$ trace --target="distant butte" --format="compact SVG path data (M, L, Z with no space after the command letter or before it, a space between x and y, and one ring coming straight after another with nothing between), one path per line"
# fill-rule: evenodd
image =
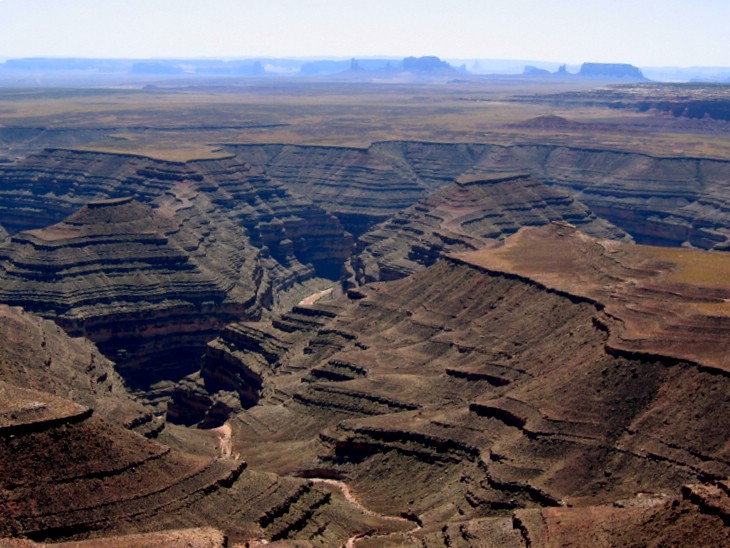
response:
M591 238L567 223L554 223L548 226L536 228L523 228L501 247L457 254L460 259L491 271L506 273L531 280L551 290L594 301L603 307L602 321L610 332L608 347L618 351L668 356L683 360L689 360L724 373L730 373L730 280L726 277L730 267L730 258L727 254L682 248L668 248L628 244Z

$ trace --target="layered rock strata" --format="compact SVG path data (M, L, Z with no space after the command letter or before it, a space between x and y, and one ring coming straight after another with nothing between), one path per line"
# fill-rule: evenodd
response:
M566 191L598 215L626 231L639 243L677 246L687 244L702 248L728 248L730 232L730 202L725 183L730 175L730 162L703 158L657 157L625 151L593 149L552 145L533 145L456 144L415 142L383 142L364 149L342 149L334 147L291 147L279 145L246 145L231 147L238 158L261 168L294 192L304 192L347 224L347 215L357 209L357 224L364 227L378 223L394 212L387 204L403 209L434 190L466 174L493 172L526 172L543 182ZM355 162L355 157L360 170L347 169ZM364 231L350 230L359 235Z
M233 543L262 542L284 540L297 536L322 545L341 545L358 531L371 530L386 534L404 528L376 516L364 515L330 487L295 478L283 478L250 470L243 461L228 453L221 439L221 456L188 455L111 425L96 417L93 410L44 393L0 383L0 461L4 464L0 478L0 543L24 541L90 540L79 545L106 545L104 537L111 536L110 545L141 545L155 538L160 542L168 539L207 541L225 536ZM210 532L178 532L188 527L214 527L223 533ZM215 434L211 432L208 440L215 445Z
M21 309L0 305L0 381L14 385L46 392L96 410L97 414L108 421L152 437L163 427L163 423L153 418L151 411L130 397L121 378L114 369L114 364L102 355L92 343L82 338L71 338L52 321L44 320Z
M697 317L687 322L682 307L705 313L707 326L717 323L712 308L695 307L697 295L714 283L680 274L668 260L630 266L641 275L626 277L627 257L655 250L614 244L615 268L594 268L576 258L591 250L572 240L575 229L564 224L529 231L537 236L513 255L525 257L501 270L476 258L508 252L510 245L474 256L445 259L410 277L350 290L348 300L318 303L280 321L241 326L238 337L223 337L211 345L206 367L224 377L239 369L255 367L260 381L257 404L230 421L241 443L233 446L253 464L281 473L344 479L366 506L387 514L416 516L423 528L414 535L426 539L442 538L443 533L465 530L495 538L518 539L519 527L512 517L524 509L556 509L567 506L591 523L593 506L618 505L642 492L672 497L686 484L716 485L730 475L730 458L727 445L728 377L723 366L708 359L728 352L721 321L714 341L694 330L709 348L703 356L678 353L675 347L632 349L614 344L632 334L632 314L667 325L702 326ZM675 293L670 308L632 310L646 294ZM616 290L627 307L611 307L610 295L586 296L576 289L594 283ZM530 263L538 272L543 262L553 279L566 280L567 287L531 278ZM691 515L696 525L713 514L708 505L698 505ZM723 254L695 252L705 261L725 268ZM642 331L647 340L664 341L661 331ZM553 273L549 261L565 266ZM685 286L677 293L676 275ZM647 275L656 281L651 287L644 282ZM636 293L627 290L636 282Z
M487 174L465 177L432 193L360 237L351 264L356 281L362 283L400 278L432 264L440 257L449 252L478 249L495 244L524 226L535 226L561 220L577 225L584 231L595 236L618 239L629 238L624 232L610 223L598 218L585 206L565 193L546 186L527 174Z
M266 217L284 219L291 213L286 230L297 224L301 235L277 240L291 240L300 261L306 265L309 236L316 235L330 245L343 224L356 237L440 187L466 174L493 172L525 172L546 183L562 188L603 218L628 232L640 243L667 245L689 244L703 248L724 248L729 245L728 198L725 186L730 168L728 161L698 158L658 157L624 151L545 145L452 144L419 142L383 142L364 149L316 146L270 145L230 145L236 158L179 163L158 161L134 156L53 149L13 163L0 165L0 214L9 233L46 226L64 218L89 200L135 195L142 202L152 201L180 182L191 182L213 191L221 180L224 187L243 189L244 194L255 195L259 188L270 196L250 203L266 223ZM307 232L310 215L315 220L316 230ZM234 210L237 202L222 200L221 204ZM268 178L252 171L249 164L265 172ZM269 209L271 195L281 205ZM331 263L320 266L323 272L333 267Z
M90 201L133 196L142 203L151 204L182 187L207 197L215 206L206 220L213 227L222 218L234 219L244 228L257 246L267 246L274 258L293 256L303 264L311 264L319 276L339 277L342 262L349 254L348 238L337 219L301 195L293 195L286 189L249 165L230 158L177 163L129 155L50 149L14 163L0 166L0 216L6 229L11 233L46 227L62 220Z
M323 276L338 278L353 241L336 218L308 200L290 193L285 187L233 158L182 163L158 161L136 156L51 150L2 167L0 209L12 237L2 244L0 302L16 305L54 319L74 336L85 336L96 342L104 354L114 360L127 378L144 387L163 378L178 378L197 369L205 345L226 323L239 318L256 318L290 300L286 295Z
M97 343L106 356L115 357L126 376L156 377L144 368L146 363L155 362L157 378L178 374L197 362L198 351L226 322L257 313L256 271L261 271L253 253L246 257L246 248L237 249L233 233L228 241L213 240L204 232L192 232L174 218L128 198L121 199L92 202L64 221L49 228L15 234L0 249L0 276L3 280L0 301L25 308L55 321L73 336L84 336Z
M204 344L228 322L241 317L256 318L264 311L278 306L285 293L318 276L338 277L350 252L351 240L335 217L232 158L180 164L130 156L56 150L29 158L3 172L5 197L15 203L10 214L10 202L4 202L10 228L39 227L16 234L3 245L3 291L0 300L56 319L70 334L88 336L131 377L144 368L144 364L154 362L157 370L171 369L163 375L141 374L148 381L189 373L197 368ZM44 225L93 198L105 198L83 206L63 222L48 227ZM144 211L139 200L155 207ZM135 195L135 206L127 203Z
M411 168L398 155L374 154L370 150L347 147L328 147L281 145L242 146L230 145L230 149L241 159L263 170L275 180L282 183L290 191L309 198L315 203L337 216L351 234L360 235L374 224L382 221L412 204L424 195L425 188Z
M571 225L557 223L538 229L522 229L503 246L487 251L468 252L457 256L468 262L492 271L524 277L549 289L599 303L603 314L597 319L610 334L606 348L619 353L652 356L663 356L696 363L702 367L724 375L730 374L730 283L730 255L723 253L707 253L700 250L628 245L589 237Z

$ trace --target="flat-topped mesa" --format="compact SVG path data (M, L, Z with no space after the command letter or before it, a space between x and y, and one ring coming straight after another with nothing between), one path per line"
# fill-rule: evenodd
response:
M400 278L432 264L440 257L450 252L481 248L496 244L523 226L541 225L560 220L576 224L589 233L603 238L630 239L628 235L610 223L595 216L587 207L564 192L547 186L525 173L479 173L464 174L454 182L439 189L362 236L351 264L355 280L360 283L377 280L383 281Z
M61 222L41 229L30 230L25 232L47 242L71 238L88 237L92 238L101 236L131 234L138 233L143 234L155 232L172 233L178 230L178 225L169 218L156 213L152 208L135 200L132 196L122 198L90 201Z
M569 224L554 223L546 227L521 229L501 247L454 254L454 258L490 271L511 275L535 282L551 290L596 302L603 310L600 320L611 333L606 347L622 353L652 356L663 356L678 360L687 360L730 375L730 254L683 248L668 248L626 244L592 238Z
M120 210L123 208L130 219L137 219L145 209L136 206L137 203L132 195L125 197L90 201L78 212L69 217L66 222L72 224L89 224L96 223L102 220L109 222L118 222L125 220Z

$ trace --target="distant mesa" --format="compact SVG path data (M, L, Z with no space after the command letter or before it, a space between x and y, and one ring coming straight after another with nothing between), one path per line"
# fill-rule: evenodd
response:
M141 62L133 64L130 71L131 74L153 74L172 75L183 74L183 69L181 66L162 61L150 61L148 62Z
M451 65L435 56L426 56L422 57L408 57L403 60L403 68L405 71L428 72L455 72L455 69Z
M639 68L629 64L588 63L584 63L578 75L585 78L606 79L616 79L636 81L645 81L647 80Z
M457 69L436 56L429 56L417 57L411 56L400 60L374 59L326 60L309 61L300 67L300 74L306 76L317 76L341 74L386 74L391 75L406 72L422 75L445 74L452 75L458 73Z
M291 58L263 58L230 60L210 59L66 59L32 58L10 59L0 63L0 74L19 77L28 72L52 75L61 75L79 77L106 77L123 75L135 78L149 79L170 78L263 77L289 76L296 77L318 77L329 76L363 78L367 76L382 78L406 73L416 77L442 76L468 73L467 65L454 66L434 55L426 56L411 56L400 59L384 57L356 58L322 58L306 60ZM564 64L553 73L545 68L554 64L532 62L526 66L521 74L515 69L519 64L509 63L509 73L500 68L500 77L508 76L540 79L553 78L582 78L599 80L641 82L646 80L640 69L630 64L585 62L577 73L569 72ZM488 77L476 60L469 67L474 74Z
M530 65L525 66L522 76L529 78L574 78L604 80L617 80L631 82L643 82L648 81L639 68L629 64L584 62L577 74L568 72L566 65L561 65L557 71L552 73L547 70Z
M548 70L529 65L526 65L522 76L535 77L544 77L553 75Z
M557 115L542 115L512 125L514 127L518 127L528 129L548 129L552 130L569 129L577 129L587 125L580 122L572 121Z

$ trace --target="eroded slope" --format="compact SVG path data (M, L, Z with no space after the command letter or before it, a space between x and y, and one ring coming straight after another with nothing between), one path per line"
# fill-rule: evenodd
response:
M584 204L600 217L618 226L640 243L677 246L687 244L702 248L727 248L730 235L730 202L726 182L730 173L730 163L724 160L653 156L626 151L552 145L518 144L512 145L394 141L375 143L366 149L342 149L335 147L283 147L279 145L249 145L232 148L238 158L261 168L294 192L304 192L329 211L344 219L356 207L360 226L374 225L393 213L388 203L404 208L436 189L466 174L494 172L526 172L545 183L562 189ZM359 167L355 170L349 168L354 162Z
M629 238L622 230L597 217L585 206L565 193L546 186L529 175L519 174L485 174L465 177L438 190L364 234L359 240L350 265L359 284L400 278L432 263L448 252L479 249L497 243L524 226L542 225L561 220L576 224L587 233L604 238L625 239Z
M384 513L417 515L424 527L418 535L450 545L438 532L473 527L512 537L510 521L515 510L571 505L577 509L635 498L639 492L674 496L683 484L722 481L730 472L728 376L721 370L661 352L651 354L623 351L613 346L605 306L594 299L554 289L508 270L502 272L453 258L440 261L422 272L395 282L373 284L349 292L350 300L301 307L273 322L233 326L211 345L205 362L211 376L237 379L239 389L257 393L258 403L232 421L235 448L252 463L280 473L345 478L363 503ZM563 274L578 283L592 272L573 274L568 264ZM563 225L544 229L550 237L572 228ZM601 281L621 287L624 280L607 275ZM714 340L715 349L723 350L727 338ZM245 378L255 372L260 388ZM715 254L701 254L712 262Z
M151 411L130 397L121 378L114 369L114 364L104 357L92 343L82 338L71 338L52 321L44 320L21 309L0 305L0 381L15 385L50 393L61 398L71 400L83 406L92 408L107 421L133 429L145 435L155 435L163 426L162 421L153 419Z
M103 353L115 359L129 376L167 378L195 363L198 350L224 324L234 319L257 314L257 296L255 252L234 242L235 232L226 240L211 241L205 232L191 231L182 221L127 198L90 203L61 223L46 228L13 235L0 250L0 276L3 281L0 300L53 319L73 336L85 336L98 344ZM142 365L155 361L156 371L145 371Z
M459 255L462 259L490 270L526 277L551 289L599 302L604 313L601 321L610 331L608 347L615 350L673 357L680 360L690 360L709 368L716 368L726 374L730 372L730 280L730 256L724 253L706 253L699 250L628 245L591 238L569 225L554 224L540 229L523 229L499 249L471 252Z
M107 423L95 416L93 410L48 394L0 382L0 462L4 463L0 481L0 537L49 541L91 538L96 545L105 542L103 537L168 530L166 536L157 535L158 542L170 539L208 541L212 534L175 533L185 527L216 527L233 543L282 540L293 536L323 545L342 544L357 531L370 530L386 533L403 529L404 525L367 514L351 506L337 490L305 480L252 471L239 458L224 451L218 457L184 454ZM112 543L142 543L151 540L144 536L112 539ZM215 445L216 433L210 432L208 438Z

